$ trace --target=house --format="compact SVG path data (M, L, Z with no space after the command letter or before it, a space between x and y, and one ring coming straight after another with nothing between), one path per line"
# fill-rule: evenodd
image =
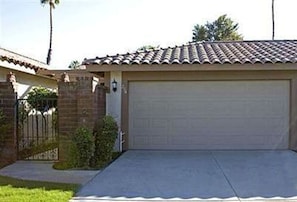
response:
M51 76L47 76L39 74L38 73L39 70L48 71L49 66L44 63L20 54L11 51L0 47L0 82L5 81L8 74L12 73L16 78L16 82L17 86L16 87L18 98L24 98L31 88L35 86L41 86L53 89L57 89L57 80Z
M80 68L76 69L61 70L57 69L49 69L50 67L46 64L42 62L14 52L0 47L0 82L5 82L8 78L6 77L11 77L16 80L15 85L18 97L19 98L25 98L28 92L34 87L42 86L51 89L57 89L58 85L57 82L61 81L61 75L67 74L69 81L76 81L78 77L91 77L98 76L98 74L93 74L85 70ZM104 78L99 75L100 83L104 82Z
M297 149L297 40L280 40L278 41L245 41L223 42L204 42L190 43L185 45L117 55L87 59L83 63L89 72L104 76L105 85L111 89L106 99L107 107L107 113L115 117L124 135L124 149L192 150L223 149Z
M35 143L42 142L50 137L54 139L53 137L56 136L56 131L54 128L54 110L52 109L48 110L46 114L42 113L42 114L36 110L29 108L27 103L24 99L29 91L34 87L40 86L52 89L57 89L57 80L51 75L48 69L49 66L39 61L3 48L0 48L0 109L3 113L5 117L5 122L11 126L5 133L5 145L0 146L2 150L0 153L0 167L14 162L18 159L21 159L21 153L26 155L31 147L36 146ZM35 155L37 153L34 153L34 158L43 159L46 157L40 158L38 156L49 156L47 155ZM42 75L38 73L41 69L42 70L50 75ZM57 153L55 148L53 151Z

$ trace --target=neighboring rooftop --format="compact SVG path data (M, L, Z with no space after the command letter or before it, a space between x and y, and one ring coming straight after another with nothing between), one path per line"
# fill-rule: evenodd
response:
M47 69L48 67L48 65L42 62L25 56L11 51L7 50L3 48L0 48L0 61L5 61L9 63L14 63L12 64L23 66L26 68L32 69L36 72L40 69Z
M272 41L241 41L219 42L192 42L186 45L164 48L160 48L143 51L137 51L133 53L119 54L113 56L99 57L84 60L82 65L89 65L93 64L104 65L120 65L163 64L236 64L234 63L242 64L251 63L249 64L260 63L297 63L297 40L276 40Z

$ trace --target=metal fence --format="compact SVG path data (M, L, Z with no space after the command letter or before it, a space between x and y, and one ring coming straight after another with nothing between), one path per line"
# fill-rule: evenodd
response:
M57 99L40 99L33 102L29 103L27 99L18 99L16 104L17 120L17 139L18 159L25 160L58 160L58 118Z

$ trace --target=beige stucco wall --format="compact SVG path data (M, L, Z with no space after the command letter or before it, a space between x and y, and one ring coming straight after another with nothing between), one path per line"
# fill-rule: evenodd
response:
M18 97L21 98L25 97L25 96L32 87L37 86L41 86L53 89L57 89L57 81L53 79L48 78L43 76L36 75L30 72L30 73L19 71L7 68L0 66L0 81L5 81L6 79L6 75L10 73L11 72L15 74L17 82L17 87Z
M137 72L122 72L122 86L126 86L122 90L122 105L121 112L122 116L121 120L121 127L122 131L126 133L124 147L125 150L130 149L128 148L129 134L128 122L129 118L128 116L129 112L128 105L129 91L126 89L129 89L129 82L132 81L214 81L218 81L255 80L288 80L290 83L290 113L289 144L289 148L293 150L297 150L297 83L297 70L271 70L267 71L261 70L256 70L247 71L249 70L225 71L217 71L211 70L213 71L178 71L180 72L172 71L157 72L155 71L145 72L141 71ZM107 72L106 77L108 77L111 75Z

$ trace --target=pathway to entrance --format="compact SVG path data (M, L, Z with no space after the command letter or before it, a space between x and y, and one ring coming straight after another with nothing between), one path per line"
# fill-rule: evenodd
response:
M27 180L44 181L54 182L67 183L84 184L91 180L96 175L101 171L97 170L56 170L52 168L53 162L45 161L18 161L11 165L5 167L0 170L0 175L7 176L15 178Z

